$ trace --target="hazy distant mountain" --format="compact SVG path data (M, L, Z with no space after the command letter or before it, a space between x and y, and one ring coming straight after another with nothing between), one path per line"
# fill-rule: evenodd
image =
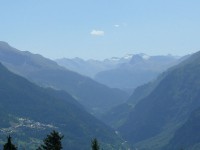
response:
M103 61L91 59L87 60L83 60L83 59L77 57L72 59L66 58L56 59L55 61L60 65L68 69L89 77L94 78L97 73L107 70L113 69L119 66L120 64L129 62L132 56L133 55L129 54L121 58L117 57L113 57L109 59L101 60Z
M141 100L149 95L158 85L166 75L168 73L162 73L157 79L142 85L136 88L134 91L125 103L119 105L114 107L107 112L102 116L102 120L107 124L113 127L113 128L117 128L123 124L127 119L131 110L133 110L136 104ZM181 62L189 58L190 56L191 55L186 55L179 59L178 62Z
M4 42L0 42L0 61L10 70L18 74L23 76L39 85L47 87L51 87L56 89L60 89L64 90L68 92L82 104L92 113L99 114L109 109L114 105L120 104L127 99L127 94L120 90L116 89L112 89L108 87L98 83L91 79L74 72L68 70L63 67L61 67L55 62L40 55L24 51L20 51L10 46Z
M149 56L145 54L141 53L142 54L129 54L123 57L114 57L100 61L101 60L94 60L92 59L88 60L84 60L80 58L76 58L70 59L66 58L58 59L55 61L60 65L70 70L80 73L80 74L94 78L97 81L110 87L115 88L119 88L125 90L129 92L132 92L134 88L135 88L156 78L159 74L168 68L178 63L180 57L170 55L162 56Z
M196 109L200 107L200 75L200 52L193 55L188 59L164 73L160 77L157 85L151 89L150 93L149 93L139 101L129 113L128 117L124 124L119 128L124 137L134 145L134 147L138 147L139 149L154 150L161 150L170 142L172 148L177 148L176 145L180 146L181 142L185 141L185 147L181 147L184 149L195 145L200 143L200 139L195 137L197 136L193 134L192 126L196 127L197 120L192 123L189 118L192 112ZM183 136L186 131L190 136L190 141L186 142L187 136L179 139L177 137ZM188 120L192 124L184 123ZM174 146L173 144L173 140L176 139ZM169 145L168 150L172 150ZM180 128L181 126L184 130Z
M95 76L95 80L108 86L123 89L128 90L132 92L133 89L154 79L162 72L168 68L178 63L179 57L171 56L173 55L159 56L149 56L145 54L136 54L132 56L132 58L128 62L120 64L116 68L100 72Z
M40 142L49 132L53 130L57 130L63 134L64 134L63 145L64 149L69 149L78 150L80 149L87 150L90 148L90 144L91 138L97 137L100 140L107 150L119 148L121 141L116 135L113 130L108 127L96 119L91 115L85 111L81 105L74 99L70 95L63 91L55 91L51 89L46 89L39 87L25 79L8 71L7 69L0 64L0 120L1 118L0 127L0 135L1 139L6 139L9 133L14 137L14 141L18 143L18 149L36 149L36 147ZM112 144L112 148L110 147Z

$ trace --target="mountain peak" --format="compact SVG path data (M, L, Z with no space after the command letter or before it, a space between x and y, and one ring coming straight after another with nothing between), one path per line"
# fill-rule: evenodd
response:
M1 41L0 42L0 47L10 47L10 46L7 42Z
M139 53L141 54L137 54L145 60L147 60L151 57L150 56L144 53Z
M133 55L134 54L127 54L122 58L127 59L131 59Z

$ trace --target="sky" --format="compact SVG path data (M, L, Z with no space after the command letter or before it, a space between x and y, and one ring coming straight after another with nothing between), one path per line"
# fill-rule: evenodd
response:
M200 1L198 0L0 0L0 41L8 42L12 46L18 49L35 53L40 54L46 57L53 59L65 57L69 58L78 57L86 59L102 59L115 56L120 57L128 54L145 53L149 55L165 55L169 54L182 56L200 50Z

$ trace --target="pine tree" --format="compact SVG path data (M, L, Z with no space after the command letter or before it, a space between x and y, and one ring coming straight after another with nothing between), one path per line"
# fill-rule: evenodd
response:
M11 138L10 134L7 138L7 142L8 143L4 144L3 150L17 150L17 148L13 143L12 145Z
M59 134L58 132L54 131L53 131L48 135L47 136L43 141L44 145L43 143L37 150L60 150L62 149L62 145L61 140L62 140L64 136Z
M91 142L91 144L92 150L100 150L100 147L96 138L94 138Z

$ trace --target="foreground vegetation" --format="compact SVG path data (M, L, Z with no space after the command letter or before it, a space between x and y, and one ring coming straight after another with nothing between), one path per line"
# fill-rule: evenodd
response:
M64 138L64 135L62 135L56 131L54 130L43 140L43 144L42 144L35 150L59 150L63 149L61 140ZM17 150L17 147L13 144L11 139L12 139L10 135L7 138L7 142L4 144L3 149L4 150ZM92 150L100 150L100 146L97 139L95 137L91 142L91 146Z

